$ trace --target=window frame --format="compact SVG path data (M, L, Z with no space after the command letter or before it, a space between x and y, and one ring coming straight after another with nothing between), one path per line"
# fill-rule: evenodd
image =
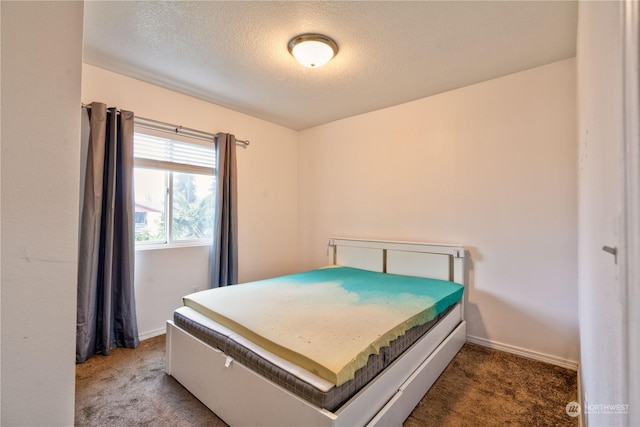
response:
M214 165L210 168L202 166L179 163L136 157L134 156L134 175L136 169L145 169L163 171L165 178L165 196L164 200L165 218L165 241L135 241L135 250L144 250L165 249L185 247L210 246L213 244L212 238L174 240L173 224L174 210L173 206L174 194L174 173L186 173L213 177L215 193L216 168L215 163L216 149L215 144L212 140L188 136L168 131L151 129L144 126L135 125L134 130L134 154L135 152L136 136L140 135L160 138L167 140L210 148L214 159ZM135 187L134 189L134 205L135 203Z

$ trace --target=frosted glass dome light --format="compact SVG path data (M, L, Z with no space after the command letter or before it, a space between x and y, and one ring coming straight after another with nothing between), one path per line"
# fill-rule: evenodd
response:
M338 46L333 40L325 36L318 34L305 34L296 37L289 42L288 47L289 52L303 65L310 68L318 68L324 65L332 59L338 53Z

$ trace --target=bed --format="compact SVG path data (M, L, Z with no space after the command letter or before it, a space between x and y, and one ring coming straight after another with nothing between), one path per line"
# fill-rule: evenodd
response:
M326 351L327 361L316 365L313 357L306 358L306 348L291 352L295 357L280 348L278 338L237 329L236 322L223 311L234 304L232 299L220 301L220 292L212 301L220 306L211 313L201 306L208 297L207 291L185 297L185 306L178 309L167 323L166 371L229 425L236 426L380 426L401 425L465 342L464 299L453 285L464 285L464 248L458 245L400 242L346 238L330 238L328 242L329 267L269 282L269 286L281 285L287 287L288 281L309 282L304 289L305 295L324 288L321 283L330 283L335 275L353 275L367 281L380 279L380 286L387 286L385 281L392 280L395 287L403 279L410 286L424 286L425 278L442 284L447 289L437 304L439 309L425 317L424 311L411 312L402 329L381 338L379 342L357 357L356 365L342 366L338 349ZM232 287L241 299L253 294L262 302L264 297L258 293L260 287L247 284ZM298 345L303 346L307 341L301 338L306 332L297 332L286 339L300 337ZM323 300L323 294L312 293L314 301ZM261 323L268 325L278 320Z

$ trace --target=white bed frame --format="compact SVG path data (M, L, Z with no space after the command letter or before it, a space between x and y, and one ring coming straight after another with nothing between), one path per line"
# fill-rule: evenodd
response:
M230 426L312 426L329 427L380 426L400 426L412 411L466 341L466 324L464 318L463 299L448 315L366 386L335 412L317 407L233 360L221 351L206 344L178 327L171 321L167 322L166 372L172 376ZM434 244L341 238L329 238L329 263L381 272L445 279L464 284L464 248L459 245Z

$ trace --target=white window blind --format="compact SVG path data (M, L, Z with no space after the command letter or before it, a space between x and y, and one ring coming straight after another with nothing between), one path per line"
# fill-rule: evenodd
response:
M136 167L148 167L183 172L199 173L213 175L215 168L215 149L213 144L207 145L186 142L139 133L135 133L134 138L134 162Z

